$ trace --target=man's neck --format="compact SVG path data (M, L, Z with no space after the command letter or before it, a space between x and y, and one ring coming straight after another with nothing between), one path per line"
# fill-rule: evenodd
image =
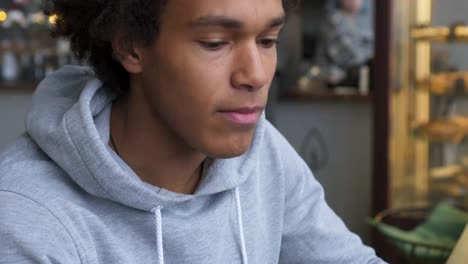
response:
M191 149L178 137L164 125L144 103L122 99L115 102L112 109L110 128L111 134L114 140L115 147L110 144L143 181L176 193L193 194L197 187L201 178L203 162L206 158L203 154L195 152Z

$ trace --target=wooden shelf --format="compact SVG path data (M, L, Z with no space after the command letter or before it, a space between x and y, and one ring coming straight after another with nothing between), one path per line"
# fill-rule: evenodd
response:
M325 102L348 103L370 103L372 100L372 95L370 94L365 95L359 94L338 94L331 92L303 92L296 90L291 90L281 95L280 98L281 101L309 102L316 102L320 103Z
M415 40L419 41L442 42L468 42L468 26L456 26L454 27L426 27L416 28L412 29L411 33L411 37Z
M11 52L15 54L21 54L25 53L34 54L38 52L47 56L56 56L60 54L53 48L51 47L40 47L34 48L23 46L11 46L13 47L6 48L0 47L0 53Z
M0 82L0 92L6 91L9 92L33 92L37 86L38 82L31 81L29 82L25 81L23 82L11 82L13 83L5 82Z

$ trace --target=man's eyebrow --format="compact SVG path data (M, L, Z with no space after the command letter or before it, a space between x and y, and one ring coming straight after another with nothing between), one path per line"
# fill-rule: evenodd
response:
M284 25L286 23L287 19L285 15L282 16L274 19L269 23L269 24L267 28L274 28Z
M245 23L239 20L234 19L229 17L223 16L207 15L209 16L204 16L190 22L189 25L193 27L221 27L229 29L241 29L245 27ZM284 15L273 19L267 23L267 29L278 27L286 23L286 16Z

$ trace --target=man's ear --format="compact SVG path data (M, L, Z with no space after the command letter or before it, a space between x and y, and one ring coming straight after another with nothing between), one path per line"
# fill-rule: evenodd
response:
M122 34L116 34L112 40L112 46L114 57L129 73L137 74L141 72L143 64L142 57L143 59L142 49L139 45L132 40L129 36Z

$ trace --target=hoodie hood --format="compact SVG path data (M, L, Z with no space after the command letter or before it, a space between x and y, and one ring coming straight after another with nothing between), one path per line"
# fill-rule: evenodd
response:
M31 110L28 115L26 123L27 131L40 148L80 186L89 194L114 201L133 208L148 211L186 201L198 196L211 195L230 190L232 191L243 183L254 173L257 166L257 160L258 144L252 144L251 149L243 155L232 159L209 159L205 166L204 174L196 192L192 195L177 194L144 182L127 166L117 158L114 152L108 147L110 114L112 103L116 96L103 86L89 67L77 66L66 66L52 74L40 83L33 98ZM266 122L263 114L255 133L254 142L261 141Z

